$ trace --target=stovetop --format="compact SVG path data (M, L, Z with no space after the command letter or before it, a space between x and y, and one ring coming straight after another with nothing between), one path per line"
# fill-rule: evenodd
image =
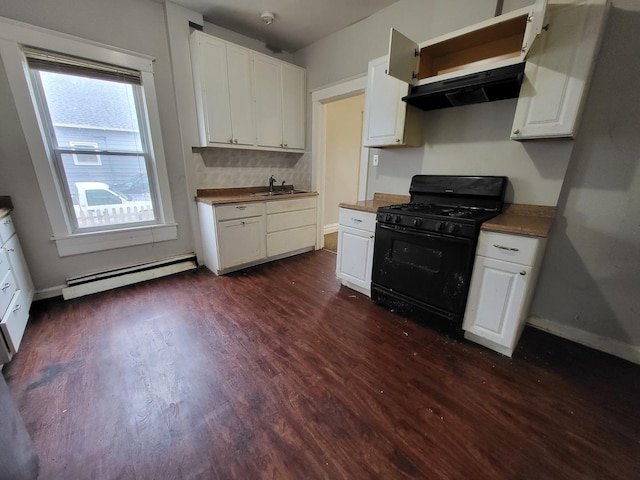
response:
M499 211L477 207L430 204L410 202L405 204L393 205L379 208L376 219L380 224L393 225L394 227L409 228L423 232L432 232L473 239L477 237L481 223L498 215Z
M489 176L455 176L433 175L415 175L412 179L409 191L411 198L409 203L378 208L377 218L378 224L389 228L404 229L409 228L422 232L430 232L471 239L477 239L482 222L497 216L502 208L507 182L507 177Z
M404 204L392 205L387 207L383 207L385 211L388 211L396 214L401 213L424 217L446 217L453 221L457 219L477 221L484 221L486 217L490 218L496 215L495 211L485 209L478 207L472 207L431 204L417 203L406 203Z

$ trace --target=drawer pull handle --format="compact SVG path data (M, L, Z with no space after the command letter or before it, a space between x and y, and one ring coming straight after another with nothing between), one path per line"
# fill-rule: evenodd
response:
M7 220L9 219L5 220L4 224L7 225L11 224L11 220Z
M247 208L246 206L236 206L237 209L243 210Z
M525 276L526 275L526 271L520 271L520 275Z
M518 252L520 250L517 248L509 247L501 246L503 245L494 244L493 246L496 248L503 250L508 251Z
M17 304L13 310L14 313L20 310L21 309L21 305L19 303L18 306Z
M353 221L357 223L362 223L363 220L362 219L352 218Z
M7 248L6 251L9 252L15 252L15 249L13 248Z
M7 290L11 285L8 281L2 288L2 290L3 292Z

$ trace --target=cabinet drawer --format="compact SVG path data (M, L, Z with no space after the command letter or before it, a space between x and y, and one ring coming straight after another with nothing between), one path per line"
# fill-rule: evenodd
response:
M15 232L14 226L10 215L0 219L0 244L5 243Z
M10 263L6 252L4 248L0 248L0 279L4 278L5 274L9 271L10 267ZM0 314L2 313L1 311Z
M215 215L217 220L219 221L260 216L264 214L264 203L260 202L261 203L247 203L224 205L215 207Z
M376 213L366 212L344 208L340 208L339 217L339 224L345 226L356 228L370 232L375 232L376 218Z
M477 255L525 265L533 265L539 250L546 240L540 238L481 231L477 249Z
M11 356L17 352L25 330L28 319L28 307L25 303L22 291L18 290L14 296L0 324L0 328L10 352Z
M4 315L5 312L14 295L17 290L17 285L11 270L7 270L4 274L0 280L0 315Z
M316 208L316 197L305 197L305 198L282 200L276 200L268 201L266 205L266 210L267 214L278 213L315 208Z
M316 208L312 209L300 210L267 215L267 232L269 233L307 226L316 224Z
M314 247L316 239L316 226L312 225L304 227L285 231L270 233L267 236L267 257L271 257L298 250L309 247Z

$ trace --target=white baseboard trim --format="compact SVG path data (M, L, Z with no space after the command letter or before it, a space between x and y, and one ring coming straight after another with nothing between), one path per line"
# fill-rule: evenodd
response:
M67 285L59 285L56 286L37 291L34 294L33 300L35 301L47 299L62 296L62 291Z
M330 224L324 225L323 232L324 230L324 235L330 234L333 233L338 232L339 224L337 223L333 223L335 224Z
M627 360L640 365L640 346L633 345L605 337L573 327L561 324L550 320L535 316L530 316L527 320L528 324L534 327L572 341Z

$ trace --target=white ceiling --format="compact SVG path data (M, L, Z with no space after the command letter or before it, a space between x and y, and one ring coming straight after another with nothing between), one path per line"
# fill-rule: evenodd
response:
M310 44L321 38L359 21L399 0L171 0L175 3L202 14L207 21L258 40L264 41L269 48L293 52ZM269 26L263 22L260 17L263 11L273 12L275 19Z

